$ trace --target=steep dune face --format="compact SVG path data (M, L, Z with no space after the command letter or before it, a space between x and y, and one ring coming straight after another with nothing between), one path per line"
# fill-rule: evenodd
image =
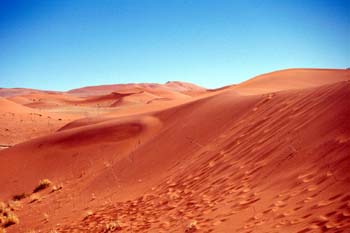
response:
M71 122L56 133L20 144L9 149L0 151L0 199L7 200L13 195L23 192L31 193L39 179L48 178L55 184L64 184L60 191L45 190L40 193L41 201L31 202L30 197L20 200L21 206L16 212L22 222L8 228L8 232L24 232L31 229L46 231L55 230L59 232L107 232L109 226L117 220L121 226L121 232L191 232L188 225L192 222L197 228L196 232L344 232L350 228L350 176L348 172L350 165L350 83L347 73L333 71L317 81L312 70L307 75L303 70L301 78L305 84L272 85L274 77L267 75L266 88L262 87L263 77L244 85L218 91L208 95L156 110L152 107L144 109L142 113L128 114L122 117L116 113ZM263 90L263 94L252 95L246 90L248 84L258 93ZM291 76L286 75L286 82L293 82ZM336 82L331 76L339 78Z
M95 214L85 220L80 220L59 229L65 233L78 228L82 231L103 231L103 226L98 226L99 222L107 223L112 219L117 219L124 224L125 232L141 232L145 230L152 232L185 232L186 224L195 219L202 232L289 232L336 231L343 232L350 227L349 210L350 197L347 191L350 185L350 177L347 171L350 166L349 154L350 148L349 108L350 88L349 81L335 84L301 91L289 91L271 95L236 99L237 95L230 93L201 101L168 112L160 113L159 118L168 123L162 133L152 141L135 151L134 156L135 161L124 174L117 173L117 177L125 177L135 181L128 184L129 201L122 201L122 197L116 198L117 203L107 204L97 210ZM133 186L137 186L137 177L145 178L147 186L144 190L135 192ZM174 112L184 121L179 121L173 117ZM97 223L91 230L86 223ZM114 168L123 167L116 164Z

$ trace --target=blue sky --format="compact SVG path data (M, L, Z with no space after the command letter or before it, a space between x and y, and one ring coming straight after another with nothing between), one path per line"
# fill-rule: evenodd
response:
M132 0L62 0L32 1L0 0L0 87L22 87L57 90L66 90L82 86L117 83L152 82L163 83L169 80L178 80L192 82L209 88L213 88L241 82L256 75L280 69L296 67L325 68L350 68L350 0L295 0L291 1L257 0Z

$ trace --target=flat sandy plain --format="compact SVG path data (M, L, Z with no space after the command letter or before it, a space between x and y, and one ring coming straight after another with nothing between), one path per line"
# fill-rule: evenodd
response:
M171 82L164 84L123 84L86 87L65 92L45 91L21 88L0 88L0 200L5 208L17 216L19 222L4 228L8 233L61 232L165 232L216 232L269 233L350 232L350 70L314 69L289 69L261 75L239 84L210 90L189 83ZM53 182L46 188L37 192L32 192L43 178Z

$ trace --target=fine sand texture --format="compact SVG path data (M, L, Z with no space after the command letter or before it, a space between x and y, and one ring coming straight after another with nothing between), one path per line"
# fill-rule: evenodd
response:
M0 89L0 203L0 230L5 229L7 233L62 232L113 232L188 233L192 232L223 233L275 233L350 232L350 70L312 69L289 69L261 75L239 84L212 90L208 90L190 83L178 82L169 82L165 84L123 84L87 87L64 92L55 92L26 89ZM15 215L17 219L10 224L3 224L10 218L3 213Z

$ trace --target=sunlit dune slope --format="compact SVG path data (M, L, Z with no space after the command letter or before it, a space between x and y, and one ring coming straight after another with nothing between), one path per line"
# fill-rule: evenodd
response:
M301 89L329 84L350 79L350 74L349 70L337 69L287 69L264 74L248 80L238 85L231 87L243 94L259 94L279 91L284 90L297 89Z
M230 88L226 88L191 100L186 99L166 108L146 108L143 112L121 116L116 112L70 122L55 133L22 143L0 152L0 199L9 200L12 196L23 192L31 193L40 179L48 178L55 184L63 184L62 189L52 193L50 188L40 192L40 201L31 202L30 197L24 198L15 212L20 219L20 223L7 228L8 233L32 230L67 232L106 232L108 224L118 221L121 226L120 232L185 232L191 222L196 226L198 232L295 232L299 233L316 232L346 232L350 227L350 177L350 89L349 72L323 70L332 74L322 74L317 82L315 70L301 71L300 81L294 81L289 70L281 71L275 86L271 73ZM282 79L289 84L283 87Z

